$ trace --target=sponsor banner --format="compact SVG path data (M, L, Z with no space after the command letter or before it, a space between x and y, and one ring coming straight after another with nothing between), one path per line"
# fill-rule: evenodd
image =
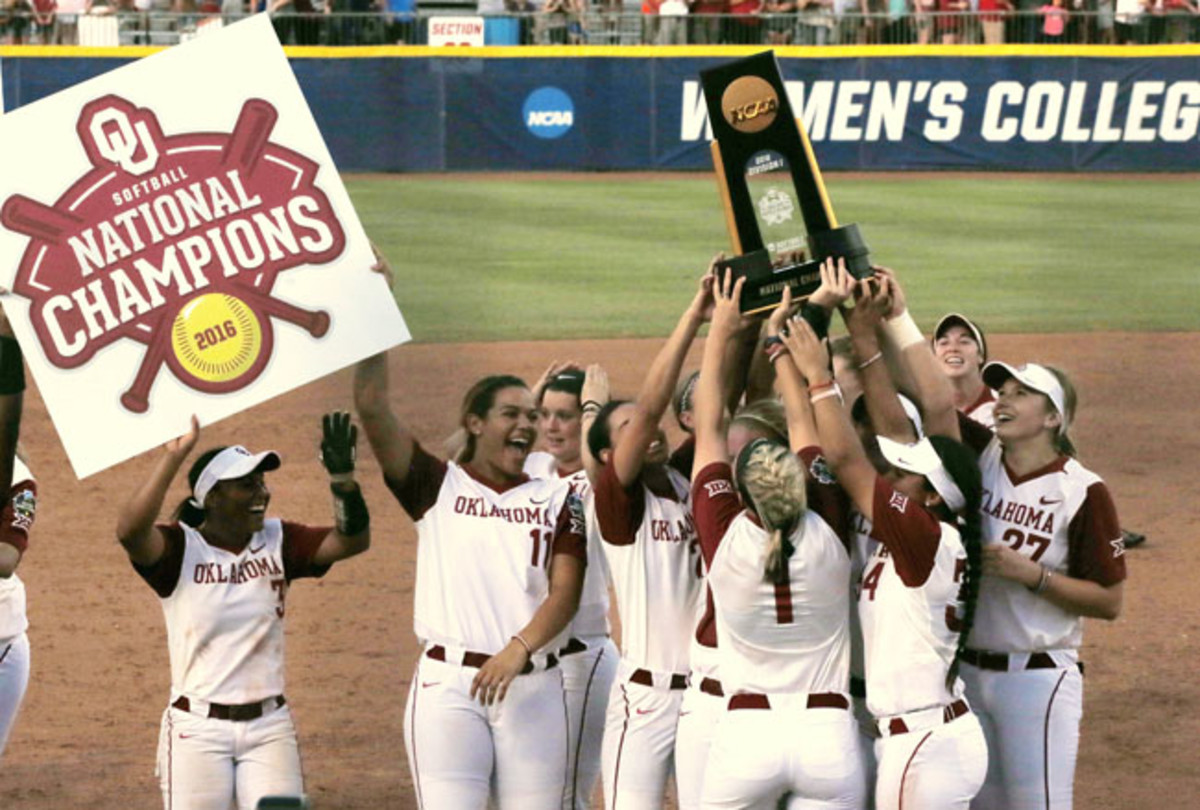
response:
M0 159L0 249L14 258L5 307L77 475L85 477L184 433L191 413L209 424L408 339L408 331L380 276L370 271L373 253L267 17L260 15L88 81L0 118L0 136L23 147Z
M1200 171L1200 54L1137 56L1141 49L1127 48L1131 56L1083 55L1045 56L1051 48L1038 48L1037 55L857 56L836 48L837 58L779 56L791 103L809 131L821 168L837 170L963 169L1061 171ZM616 57L621 49L607 49L605 56L542 56L548 49L528 47L501 55L435 56L344 58L296 59L292 64L339 166L346 170L403 171L456 170L526 170L711 169L707 143L711 136L698 71L728 60L720 56ZM13 70L5 77L7 96L18 105L87 71L95 60L39 58L36 70Z
M485 25L483 17L473 16L434 16L428 20L428 45L433 46L458 46L481 47L485 44Z

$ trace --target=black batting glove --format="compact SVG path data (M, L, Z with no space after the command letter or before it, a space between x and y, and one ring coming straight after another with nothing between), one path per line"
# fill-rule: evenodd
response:
M350 413L342 411L337 411L323 415L322 420L323 436L320 448L320 460L334 481L349 480L352 476L355 468L357 433L357 427L352 423Z

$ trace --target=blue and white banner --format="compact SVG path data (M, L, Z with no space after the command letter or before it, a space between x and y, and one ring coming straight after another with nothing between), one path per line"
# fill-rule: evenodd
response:
M1068 171L1199 171L1200 163L1200 48L1042 48L1001 55L978 49L928 55L909 49L905 55L847 48L785 50L779 55L791 102L809 132L822 168L845 170L942 169ZM708 116L699 85L699 70L734 58L688 47L686 56L664 56L660 50L583 47L454 49L410 48L378 49L350 59L337 49L320 49L320 58L292 58L292 66L337 163L345 170L396 171L467 170L625 170L710 168ZM18 106L93 73L87 59L4 57L4 96Z

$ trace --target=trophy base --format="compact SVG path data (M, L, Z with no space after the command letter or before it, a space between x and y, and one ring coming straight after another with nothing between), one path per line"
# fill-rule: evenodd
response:
M868 249L856 224L851 224L828 230L808 233L807 239L810 255L819 262L829 257L845 258L848 272L854 277L860 279L868 278L873 275Z
M765 315L778 306L786 288L791 288L793 301L798 303L816 291L820 285L820 261L809 261L773 267L768 250L755 251L720 262L716 267L718 278L722 278L726 269L732 270L734 279L746 277L738 306L743 315Z

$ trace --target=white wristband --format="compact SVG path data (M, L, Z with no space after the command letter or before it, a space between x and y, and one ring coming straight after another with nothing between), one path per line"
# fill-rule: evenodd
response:
M892 319L884 321L884 332L895 346L902 350L916 344L925 342L925 338L909 312L905 310L902 314Z

